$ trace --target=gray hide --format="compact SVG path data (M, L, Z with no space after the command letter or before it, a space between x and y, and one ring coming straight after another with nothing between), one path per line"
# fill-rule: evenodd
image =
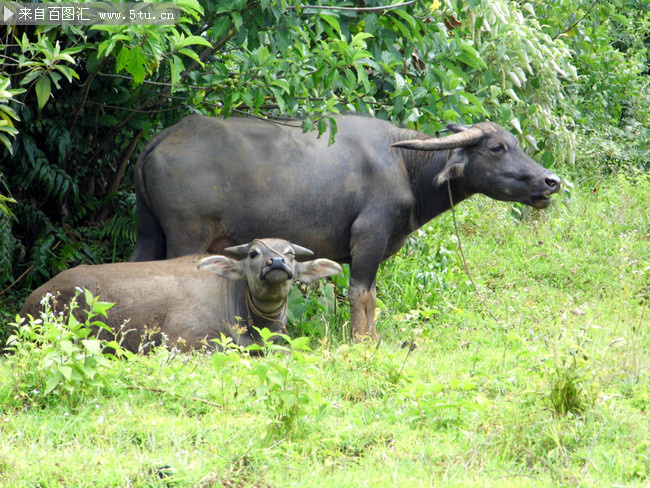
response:
M257 235L273 235L304 244L319 257L350 263L350 318L353 337L377 336L373 321L376 299L376 276L379 264L399 250L408 235L451 206L447 188L449 183L455 204L478 192L499 200L516 201L542 209L550 204L549 196L560 189L560 179L522 151L515 136L493 122L482 122L473 126L449 125L452 134L438 139L416 131L403 129L381 120L350 115L336 117L338 129L333 145L326 134L319 139L314 132L303 133L300 121L289 123L234 117L225 120L192 115L160 133L142 152L136 169L137 242L131 261L166 259L199 252L221 253L228 246L248 242Z

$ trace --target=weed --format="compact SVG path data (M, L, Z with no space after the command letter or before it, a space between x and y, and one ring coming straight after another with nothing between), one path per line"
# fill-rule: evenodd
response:
M67 313L55 313L56 298L49 294L42 301L44 310L38 319L28 315L27 319L16 316L15 333L8 338L6 350L10 353L6 359L13 375L12 388L12 400L18 400L28 405L41 405L49 401L60 402L72 407L77 405L86 397L108 386L104 370L111 367L110 357L127 355L115 340L108 341L99 339L93 334L98 330L111 330L104 324L94 318L99 315L104 315L113 304L100 301L85 289L84 296L88 308L85 321L79 322L73 312L78 308L77 299L80 292L71 300ZM109 356L104 353L109 349L114 353Z
M294 339L284 335L279 335L288 342L289 348L271 342L276 335L263 328L260 334L265 343L266 355L250 367L249 373L259 380L256 389L257 401L264 403L266 411L270 416L267 426L266 435L272 439L282 438L294 433L299 425L304 427L309 421L318 421L328 407L328 403L322 397L313 378L318 376L319 370L316 364L318 359L308 355L308 337L301 337Z
M343 264L341 273L324 280L309 284L302 284L291 289L288 304L289 332L293 335L307 336L311 338L322 339L331 337L331 327L338 331L342 330L343 325L349 314L345 297L347 297L350 272L349 265Z

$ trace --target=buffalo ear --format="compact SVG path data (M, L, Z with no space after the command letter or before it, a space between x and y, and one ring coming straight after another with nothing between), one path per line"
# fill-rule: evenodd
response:
M297 270L293 278L306 283L310 283L322 278L340 273L342 272L341 266L336 262L326 259L315 259L317 260L308 261L300 263L296 263Z
M201 260L197 267L199 270L208 270L222 277L233 280L242 279L243 277L239 262L220 255L216 255L207 257Z
M467 152L462 147L453 151L442 170L436 178L435 183L441 184L454 178L461 176L468 161Z

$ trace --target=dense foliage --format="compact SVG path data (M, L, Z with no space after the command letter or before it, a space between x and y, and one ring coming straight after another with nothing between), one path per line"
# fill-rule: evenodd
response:
M3 27L0 49L0 247L0 311L7 317L24 294L59 271L80 262L96 263L127 259L134 240L133 168L139 151L156 132L190 112L227 116L250 114L267 117L304 117L304 128L335 138L336 128L326 114L351 110L432 132L441 128L445 121L472 122L491 117L519 134L526 149L548 166L569 163L638 167L647 162L650 114L647 91L650 20L646 0L571 1L451 0L392 2L380 0L326 2L327 7L309 7L296 0L232 0L215 2L178 0L182 21L172 26L73 26Z

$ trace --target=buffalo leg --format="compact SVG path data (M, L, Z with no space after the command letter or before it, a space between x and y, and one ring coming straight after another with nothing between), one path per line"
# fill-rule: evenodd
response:
M376 302L376 282L374 279L369 288L351 280L349 293L350 309L351 334L353 339L357 341L369 337L376 340L378 337L375 326L374 321Z
M136 244L133 252L128 261L142 261L161 260L166 258L166 246L164 233L158 221L152 212L144 198L141 198L137 203L136 211L137 229L137 235Z
M349 301L350 305L350 318L352 339L361 340L369 336L374 339L378 339L374 323L374 317L376 302L376 275L386 247L387 240L377 235L377 227L374 222L358 219L352 227L351 252Z

